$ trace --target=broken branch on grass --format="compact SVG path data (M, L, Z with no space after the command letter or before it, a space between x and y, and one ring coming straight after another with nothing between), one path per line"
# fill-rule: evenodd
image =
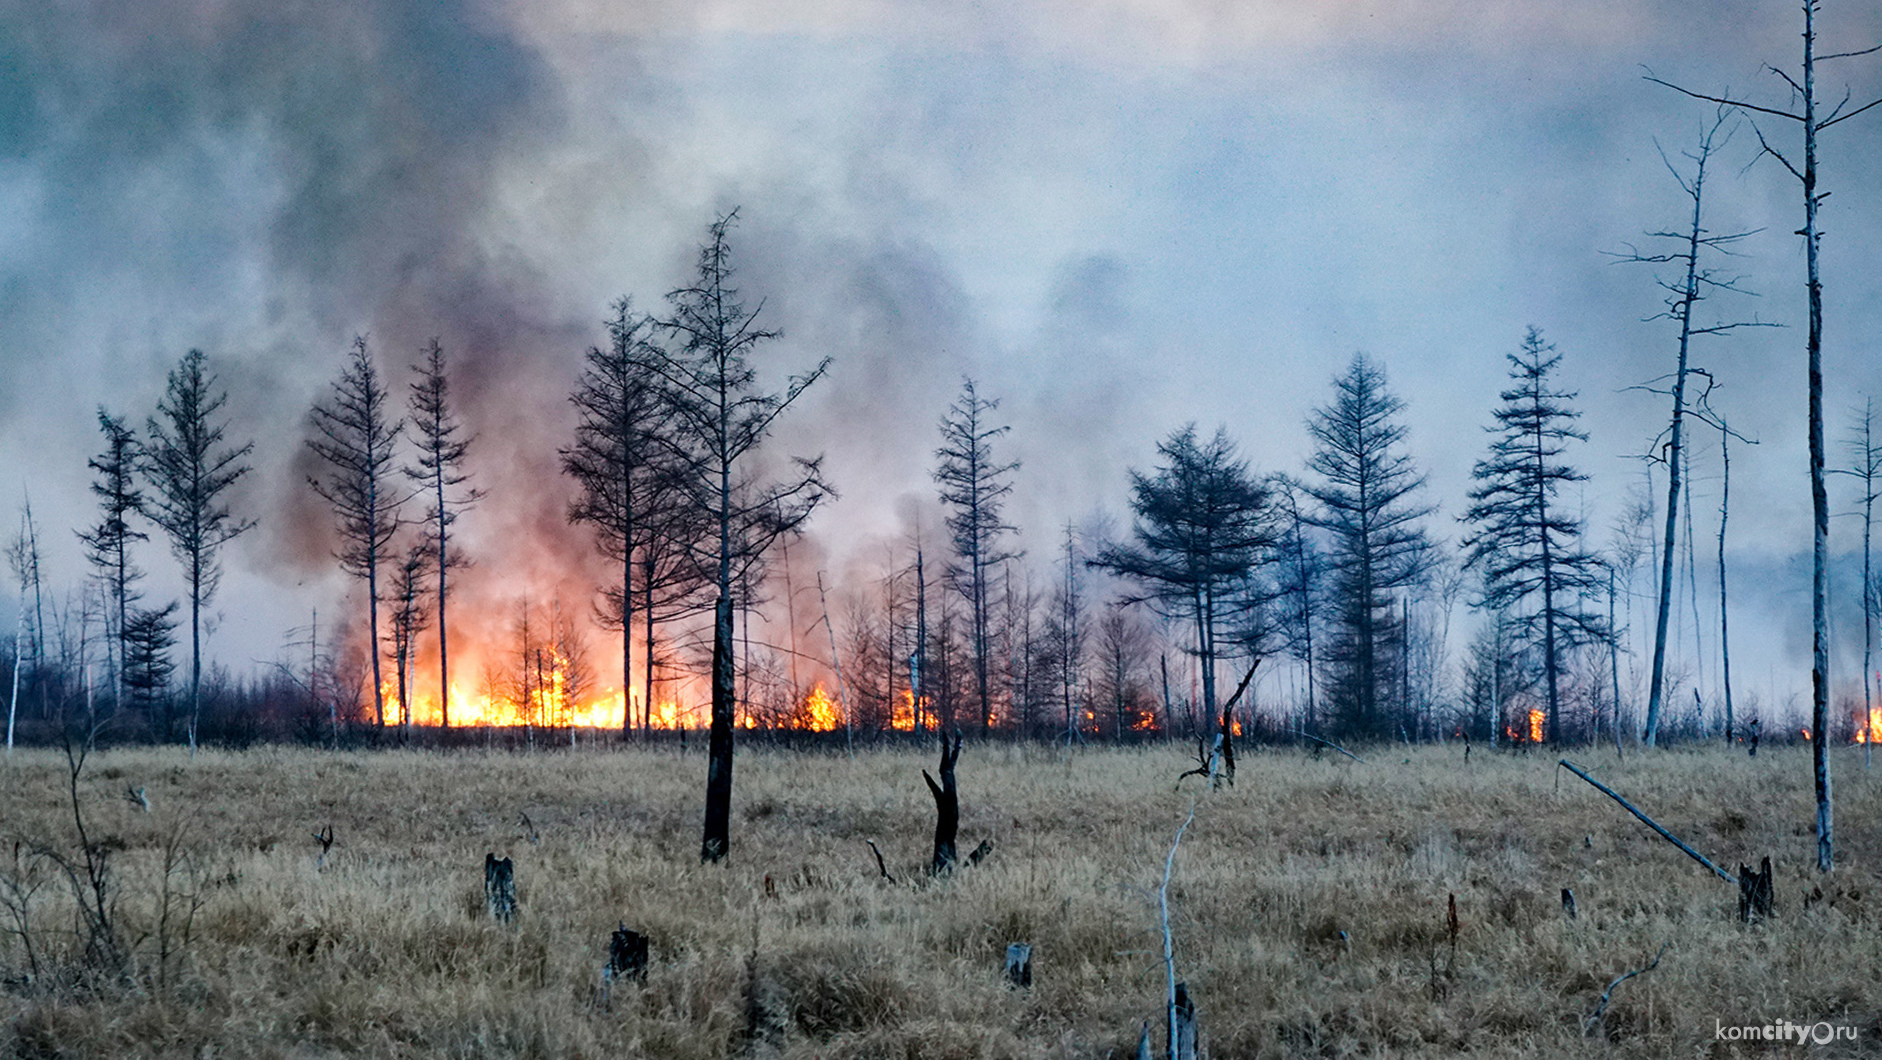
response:
M1737 879L1713 863L1630 803L1623 797L1566 759L1560 759L1559 763L1611 798L1669 842L1673 844L1690 857L1715 873L1727 883L1737 884Z
M1663 944L1650 963L1640 968L1625 973L1612 980L1604 991L1597 1007L1583 1022L1583 1032L1585 1037L1599 1023L1611 1000L1613 992L1620 984L1633 977L1647 973L1656 968L1668 945Z
M864 839L874 854L881 878L892 884L896 883L895 879L887 870L885 860L880 850L872 839Z
M1365 760L1356 755L1337 744L1318 737L1299 729L1291 730L1294 735L1303 737L1330 748L1364 765ZM1468 757L1469 747L1467 742L1466 757Z

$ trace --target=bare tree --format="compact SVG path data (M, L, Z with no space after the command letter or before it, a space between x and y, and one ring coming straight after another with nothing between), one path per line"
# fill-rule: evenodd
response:
M483 489L465 488L470 476L462 469L472 438L461 435L461 428L450 402L445 357L440 342L434 337L423 351L424 362L412 367L419 377L411 385L408 403L418 462L403 471L428 496L431 506L426 515L426 548L431 554L431 571L435 580L440 682L439 689L440 727L449 728L449 648L447 619L448 571L465 565L462 556L450 547L451 529L460 514L485 496ZM401 676L401 701L409 714L409 690Z
M1308 464L1321 480L1305 487L1319 504L1308 520L1328 534L1334 617L1331 641L1321 652L1337 680L1329 691L1338 723L1349 733L1376 737L1391 731L1378 695L1397 669L1390 665L1393 650L1403 650L1403 632L1395 618L1392 591L1411 588L1423 575L1431 546L1420 523L1434 510L1413 500L1426 481L1400 449L1406 430L1396 419L1404 404L1388 390L1384 370L1360 353L1336 380L1334 401L1316 411L1307 426L1316 446Z
M1050 599L1044 634L1050 672L1058 689L1064 723L1062 732L1068 747L1079 737L1077 706L1084 684L1084 665L1089 647L1084 589L1078 574L1077 534L1069 523L1065 528L1062 550L1062 576Z
M762 305L748 310L734 287L728 233L737 216L736 209L716 219L698 256L694 281L668 294L670 314L658 325L679 344L653 365L664 379L675 422L681 468L690 503L712 530L711 544L694 546L711 566L716 593L712 677L712 711L702 861L718 861L728 852L735 712L734 588L778 539L798 529L830 490L822 479L818 460L798 461L798 472L786 481L761 481L752 460L777 418L828 369L827 357L806 374L790 378L780 393L760 389L749 355L779 334L757 324Z
M1826 194L1818 191L1817 141L1821 131L1882 104L1882 97L1848 110L1849 92L1824 116L1819 115L1816 88L1816 63L1882 52L1882 44L1854 51L1818 56L1815 19L1820 0L1803 0L1804 23L1801 83L1776 66L1766 68L1785 81L1800 110L1794 111L1761 106L1727 97L1700 94L1649 76L1650 80L1690 96L1750 113L1764 154L1775 158L1802 185L1805 224L1798 232L1804 238L1807 267L1808 333L1806 346L1810 467L1813 525L1813 755L1813 768L1817 800L1818 868L1828 873L1834 865L1833 802L1828 754L1829 668L1827 563L1828 511L1822 402L1822 290L1819 265L1820 237L1816 215ZM1755 121L1758 114L1798 122L1803 134L1801 169L1771 144Z
M1531 326L1518 353L1508 355L1513 386L1501 392L1489 457L1476 463L1472 477L1479 483L1469 494L1472 503L1462 517L1477 529L1464 543L1468 562L1485 576L1481 606L1507 613L1539 596L1540 607L1524 614L1523 631L1539 640L1543 655L1548 742L1557 744L1561 741L1560 690L1563 652L1574 643L1604 639L1606 626L1584 606L1600 580L1600 560L1583 548L1581 522L1558 507L1557 494L1564 485L1586 480L1586 476L1561 460L1570 442L1587 438L1572 425L1579 415L1569 404L1575 395L1549 389L1549 378L1562 356Z
M1098 656L1098 691L1112 718L1113 738L1121 744L1133 730L1140 728L1145 713L1143 706L1147 693L1144 684L1150 638L1141 618L1127 605L1116 604L1105 608L1097 623L1094 653Z
M326 477L309 476L308 483L333 509L343 544L336 556L344 570L366 582L373 700L377 725L385 726L381 641L379 632L380 568L391 559L393 539L401 525L398 511L409 495L398 492L393 483L399 438L405 422L389 418L387 390L363 336L358 338L327 403L316 403L310 417L319 435L308 440L309 448L328 465Z
M1863 672L1864 706L1860 726L1864 734L1864 769L1871 767L1872 747L1876 737L1871 721L1874 708L1873 656L1877 595L1872 565L1873 506L1882 493L1877 479L1882 477L1882 445L1874 437L1875 416L1872 399L1865 399L1857 422L1844 443L1853 460L1852 468L1832 470L1857 478L1861 483L1863 527L1862 607L1863 611Z
M993 459L991 441L1010 430L1008 425L994 425L988 421L1000 402L981 397L972 378L964 380L961 394L941 420L942 444L935 454L940 462L933 475L941 488L941 501L953 510L947 519L957 558L948 573L953 586L969 603L980 730L984 736L993 721L989 681L988 571L1020 554L999 550L998 539L1015 528L1002 522L1003 501L1011 490L1010 476L1019 466L1018 461L1001 463Z
M14 645L14 658L7 726L7 750L10 756L14 744L22 675L25 670L27 653L30 649L36 684L40 683L44 649L44 616L40 550L30 504L29 499L23 504L20 530L7 549L8 561L20 587L20 597ZM27 596L30 592L34 605L28 609Z
M224 445L225 424L217 419L228 398L210 371L204 353L193 348L168 375L165 393L147 427L145 475L152 490L148 512L153 523L166 534L187 581L191 636L189 748L194 755L201 704L201 612L219 585L221 570L218 555L222 547L255 525L254 519L235 519L224 495L251 468L243 461L252 449L252 442L234 447Z
M1702 326L1694 322L1694 309L1714 292L1741 291L1737 277L1722 274L1703 260L1712 255L1729 253L1730 247L1756 231L1711 235L1704 226L1704 193L1708 166L1714 153L1730 142L1729 113L1722 108L1702 135L1696 150L1682 153L1693 165L1692 176L1685 176L1662 151L1662 161L1693 205L1688 226L1682 230L1649 232L1651 238L1671 242L1674 248L1663 252L1645 252L1633 247L1613 257L1624 263L1671 264L1682 270L1679 279L1656 281L1667 294L1665 311L1647 319L1673 320L1678 326L1677 362L1672 375L1644 385L1642 389L1671 396L1672 409L1663 447L1652 459L1665 461L1668 471L1667 500L1660 553L1654 644L1644 742L1656 747L1664 704L1667 649L1681 492L1687 460L1683 423L1690 403L1687 395L1688 379L1696 370L1691 363L1691 342L1695 337L1725 333L1746 326L1763 326L1761 322L1718 322Z

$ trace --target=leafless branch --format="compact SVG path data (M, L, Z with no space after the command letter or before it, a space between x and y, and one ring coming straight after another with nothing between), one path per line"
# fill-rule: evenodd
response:
M1640 968L1625 973L1611 981L1602 995L1597 1008L1583 1020L1583 1033L1587 1036L1600 1021L1611 999L1613 992L1620 984L1633 977L1644 974L1656 968L1668 945L1664 943L1650 963Z
M1803 120L1802 116L1779 110L1759 106L1732 99L1702 94L1692 91L1650 75L1645 75L1644 79L1669 88L1691 97L1745 110L1760 112L1799 121Z

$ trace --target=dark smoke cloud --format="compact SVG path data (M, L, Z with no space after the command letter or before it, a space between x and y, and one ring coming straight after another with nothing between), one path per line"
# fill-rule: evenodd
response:
M1306 416L1355 349L1377 355L1406 399L1415 455L1431 468L1434 499L1455 510L1504 369L1502 356L1533 322L1560 344L1588 414L1591 520L1602 526L1662 413L1660 400L1622 389L1663 372L1669 343L1650 281L1599 256L1645 229L1677 225L1682 205L1652 146L1678 152L1708 110L1636 79L1641 66L1705 90L1734 86L1781 104L1762 62L1793 59L1795 5L1732 0L1696 22L1689 5L1660 0L1577 7L1512 0L1067 4L681 4L204 0L36 5L0 0L0 446L44 517L66 528L89 516L83 471L97 402L141 420L183 350L208 349L232 394L233 434L258 440L243 506L264 520L230 555L225 649L237 659L271 654L277 632L340 596L326 517L306 489L305 416L363 333L396 383L432 335L445 343L488 502L463 523L465 605L504 609L520 595L577 597L604 578L583 530L568 528L556 450L569 436L568 389L613 297L658 312L715 213L745 207L734 241L746 294L786 336L761 356L771 383L830 354L834 371L780 425L776 454L822 454L841 491L794 562L866 571L879 544L937 532L930 472L938 419L972 375L1015 427L1005 450L1022 462L1012 514L1034 559L1045 562L1065 522L1124 505L1125 466L1149 467L1157 440L1187 421L1227 425L1258 470L1298 470ZM1734 532L1761 575L1784 573L1801 524L1801 327L1710 349L1734 422L1764 443L1734 454ZM1832 411L1882 383L1859 338L1882 327L1882 301L1862 280L1881 231L1877 126L1856 121L1828 145ZM1801 323L1794 189L1765 161L1745 176L1747 130L1715 186L1717 228L1767 228L1744 259L1764 318ZM1882 11L1839 1L1825 8L1837 47L1872 44ZM1778 590L1745 598L1777 630L1795 626L1795 601ZM78 553L62 532L55 565L75 584ZM1717 486L1701 469L1696 504L1709 512ZM1879 78L1845 66L1858 97Z

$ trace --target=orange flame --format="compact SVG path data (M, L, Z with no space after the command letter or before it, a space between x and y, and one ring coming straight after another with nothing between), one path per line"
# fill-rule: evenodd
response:
M1875 743L1882 742L1882 708L1870 708L1866 725L1859 724L1853 741L1858 744Z
M1529 741L1533 743L1542 743L1544 739L1544 731L1545 713L1540 710L1530 710L1528 713Z
M916 719L914 695L910 690L903 690L892 708L890 723L892 730L904 732L914 732Z

